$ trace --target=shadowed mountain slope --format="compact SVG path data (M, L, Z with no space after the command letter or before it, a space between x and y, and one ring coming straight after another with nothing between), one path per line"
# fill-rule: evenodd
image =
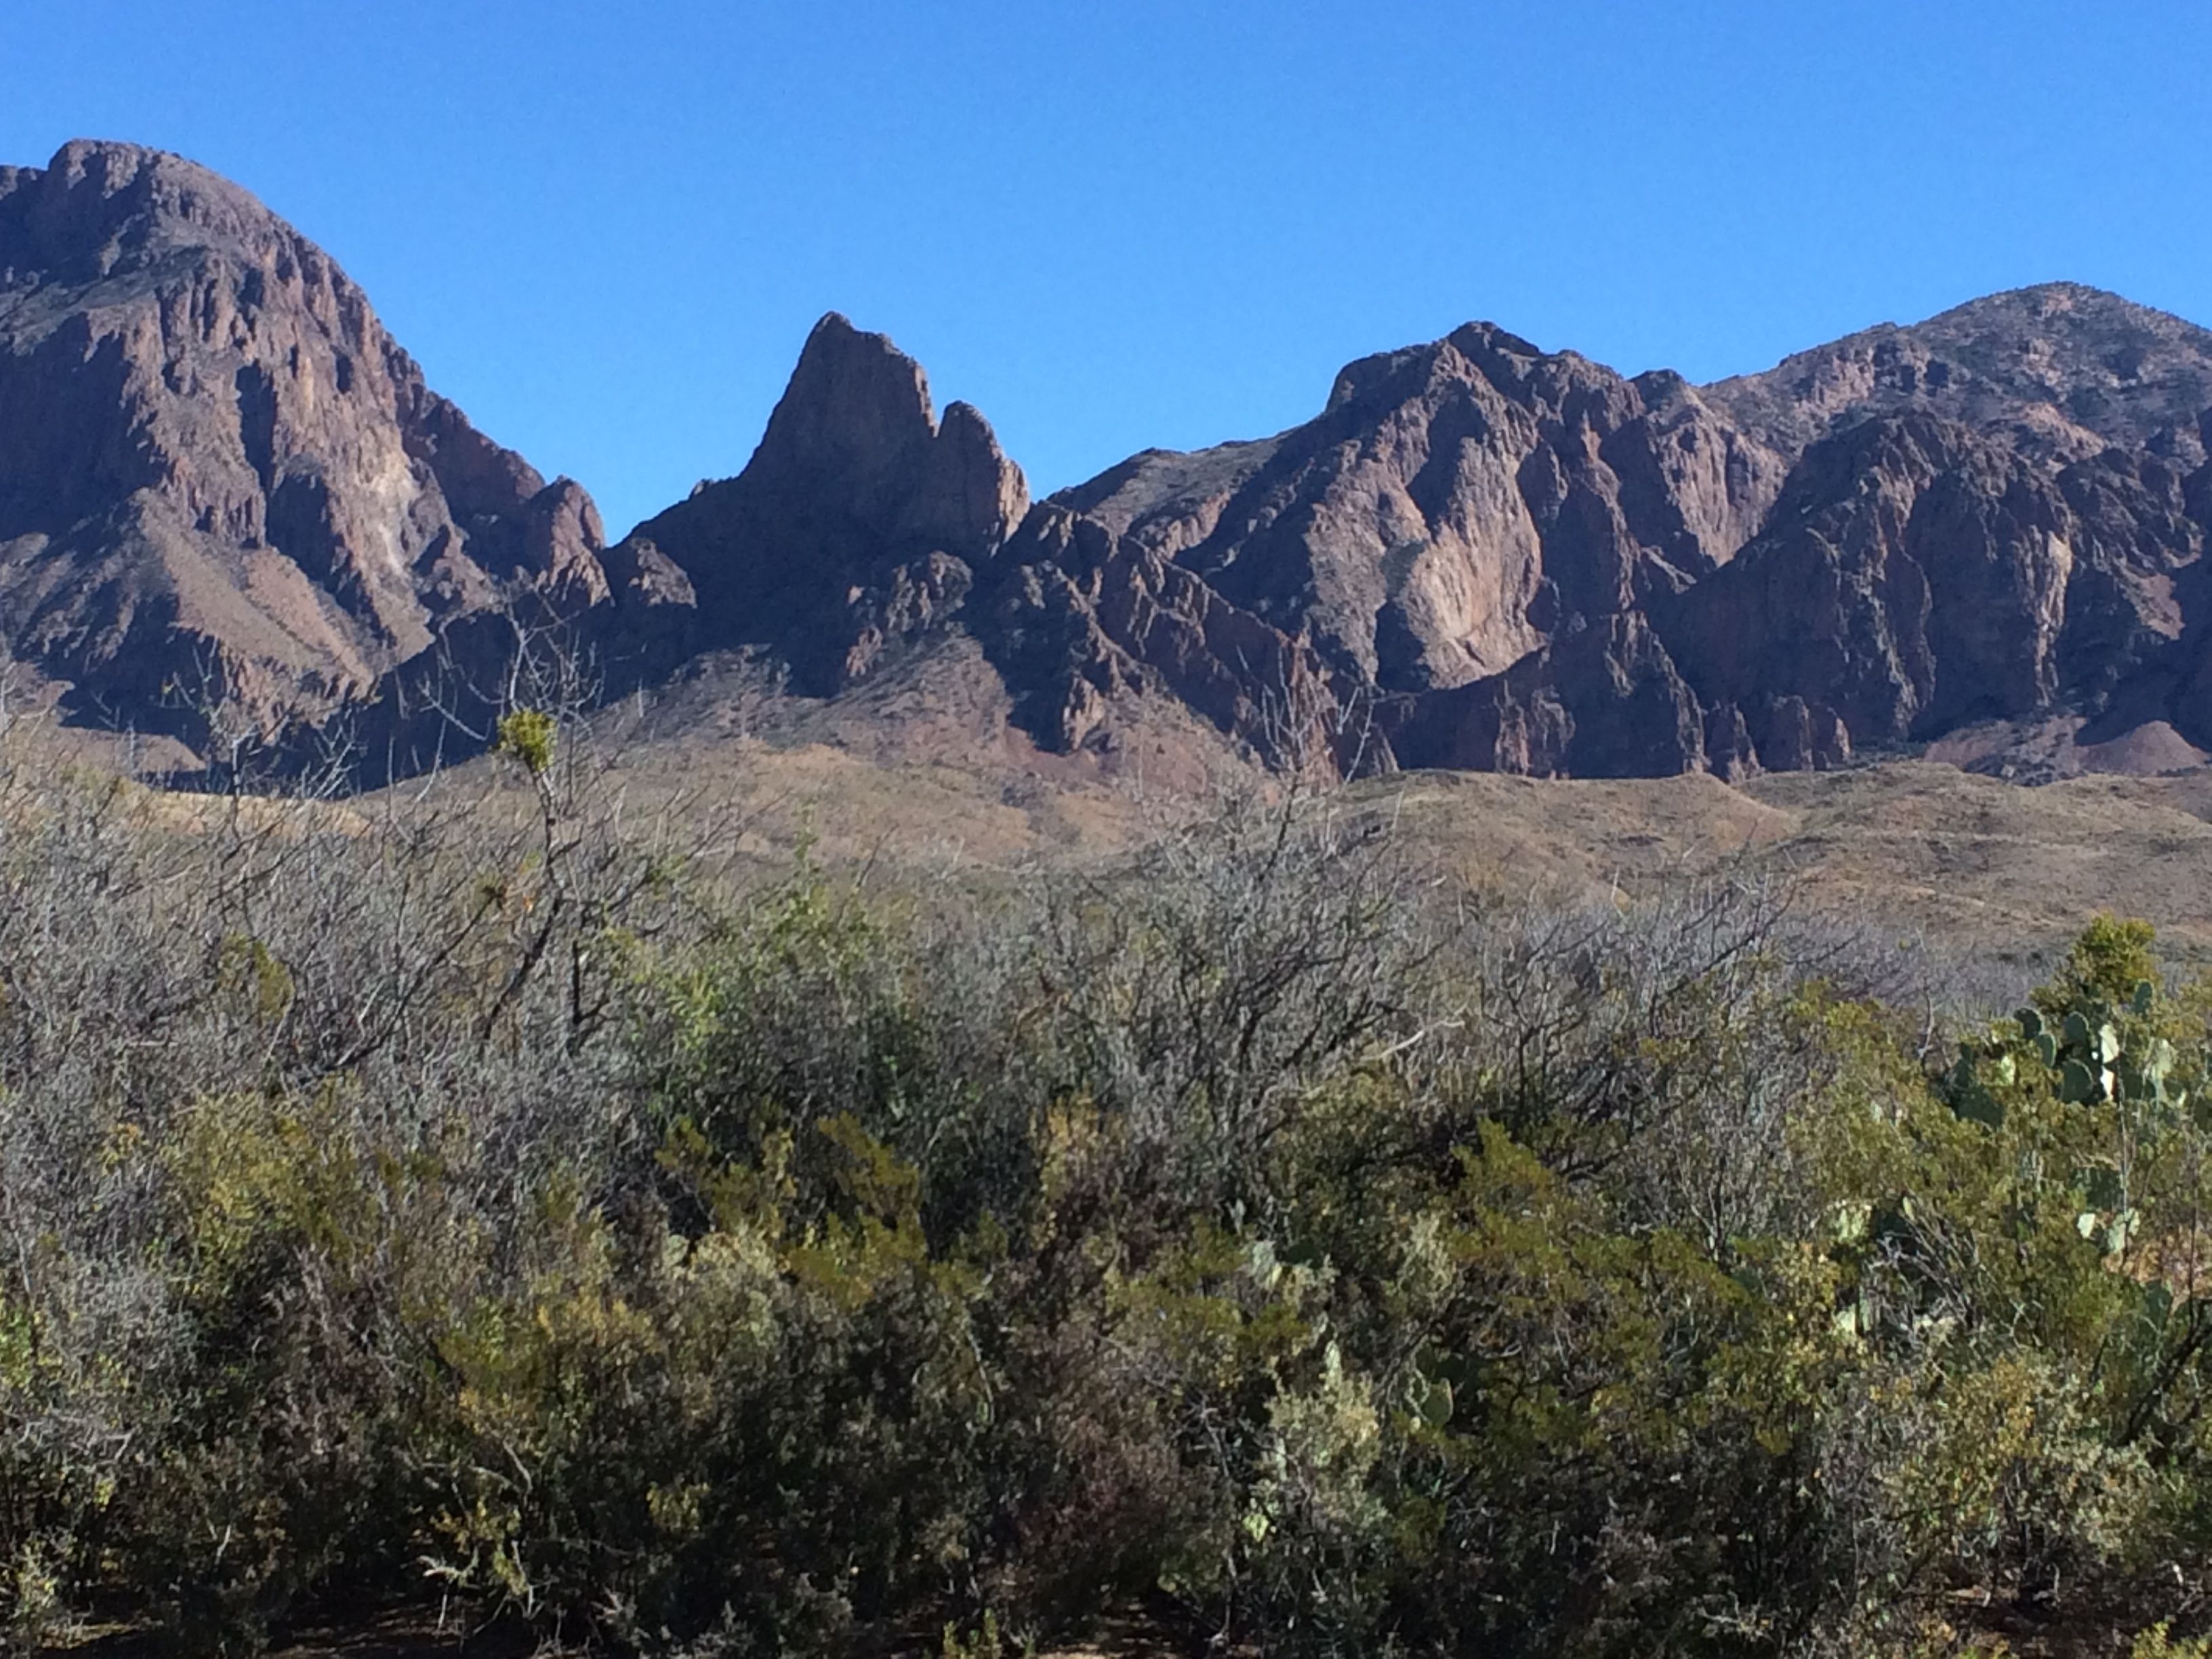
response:
M717 645L762 647L787 665L793 690L828 696L865 675L884 651L961 605L982 565L1021 520L1030 503L1026 483L975 408L956 402L938 419L921 368L879 335L863 333L834 313L817 325L753 458L737 477L701 485L690 497L639 526L624 544L633 556L665 555L684 570L697 595L700 629Z
M404 767L484 741L492 714L525 690L517 648L552 639L588 664L581 690L623 694L720 664L794 706L895 707L860 695L888 671L939 662L960 684L946 695L1021 752L1098 763L1164 750L1346 775L1416 765L1597 777L1801 769L1921 747L2022 778L2091 766L2187 763L2212 747L2212 673L2200 575L2212 504L2212 333L2106 294L2061 283L1987 297L1911 328L1887 325L1704 389L1661 370L1632 378L1482 323L1346 367L1315 418L1277 436L1183 454L1150 450L1040 503L973 407L934 408L920 365L835 314L817 325L750 461L608 546L588 495L485 439L425 381L330 258L238 188L179 158L127 145L77 143L42 169L0 169L0 651L63 686L72 714L208 743L222 721L258 730L347 715Z
M477 433L380 325L365 297L325 254L239 188L176 156L125 144L70 143L43 169L0 169L0 646L17 659L70 685L76 708L157 728L195 732L201 704L227 702L258 724L327 714L426 647L439 628L528 588L586 599L605 594L598 512L579 485L547 481L521 458Z

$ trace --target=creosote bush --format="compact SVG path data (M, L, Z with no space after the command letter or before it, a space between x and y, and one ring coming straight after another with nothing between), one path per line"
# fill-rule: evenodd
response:
M532 786L522 813L220 800L196 823L126 787L0 781L0 1618L24 1645L92 1617L148 1625L177 1651L248 1652L301 1616L439 1596L614 1651L1006 1653L1133 1612L1177 1638L1285 1654L1838 1655L1992 1651L1999 1621L2118 1629L2142 1656L2193 1653L2212 1510L2207 1424L2206 990L2166 981L2141 927L2100 921L2017 1014L1963 1024L1931 1055L1925 1011L1867 994L1885 969L1726 881L1595 908L1501 905L1422 872L1392 840L1312 800L1238 811L1109 870L936 895L872 894L803 862L776 886L739 891L600 811L550 731L501 737Z

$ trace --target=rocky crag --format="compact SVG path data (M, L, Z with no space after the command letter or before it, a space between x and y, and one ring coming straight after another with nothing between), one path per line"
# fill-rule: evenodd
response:
M72 143L43 169L0 169L0 648L64 686L76 714L207 738L212 707L265 729L347 714L418 765L454 731L479 742L518 639L553 637L589 659L602 694L653 683L696 659L740 659L786 699L836 705L948 644L986 667L1006 716L1038 749L1103 758L1158 709L1266 763L1348 773L1422 765L1586 776L1800 769L1911 749L2029 778L2112 759L2186 764L2212 748L2212 646L2200 574L2212 508L2212 334L2107 295L2060 284L1990 297L1908 329L1887 325L1714 386L1657 371L1632 378L1482 324L1346 367L1316 418L1278 436L1185 454L1149 451L1040 502L974 408L934 409L921 369L884 337L825 317L748 464L608 544L587 495L488 441L434 392L330 259L235 187L178 158L125 145Z
M213 708L264 729L358 703L454 624L530 597L568 611L617 607L626 593L604 560L605 535L591 497L571 480L548 481L520 456L478 434L382 328L364 296L327 256L237 187L179 158L128 145L75 143L40 169L0 168L0 650L62 684L76 714L204 738Z
M1168 556L1323 653L1334 686L1373 707L1394 763L1583 776L1820 768L1976 728L1990 732L1979 759L2001 769L2017 732L2056 720L2106 744L2137 726L2170 726L2166 759L2212 744L2196 574L2212 513L2212 333L2095 291L2060 284L1979 301L1913 329L1884 327L1786 362L1769 374L1697 389L1663 372L1626 379L1571 353L1547 354L1486 325L1347 368L1321 417L1277 439L1188 455L1142 455L1057 500Z
M1490 325L1347 367L1316 419L1274 438L1187 454L1148 452L1018 514L1016 476L974 412L957 405L939 434L917 371L886 343L831 318L818 329L751 467L649 524L641 533L705 591L718 580L734 596L725 623L781 655L798 690L833 696L884 658L950 629L975 636L1006 679L1017 718L1048 749L1109 745L1129 708L1170 697L1271 763L1318 760L1340 771L1411 766L1611 776L1823 768L1973 732L1960 758L2046 776L2055 723L2072 754L2185 761L2212 743L2212 689L2196 577L2212 511L2212 334L2089 289L2057 286L1981 301L1915 329L1883 328L1786 362L1768 374L1698 389L1663 371L1628 379L1571 353L1548 354ZM956 523L927 508L928 535L894 523L887 501L974 503ZM897 362L896 421L850 366ZM823 465L802 466L783 434L803 410ZM846 499L872 516L820 527Z

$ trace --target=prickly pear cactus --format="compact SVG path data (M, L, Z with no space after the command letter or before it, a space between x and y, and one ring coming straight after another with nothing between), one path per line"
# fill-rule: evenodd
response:
M2043 1073L2056 1099L2069 1104L2137 1103L2176 1113L2187 1104L2187 1094L2174 1081L2179 1054L2172 1042L2149 1027L2159 994L2154 982L2142 979L2124 1000L2085 1000L2054 1017L2033 1006L2021 1008L2010 1022L1999 1022L1986 1036L1961 1042L1960 1058L1942 1080L1945 1097L1960 1116L2001 1127L2006 1116L2002 1097L2033 1069Z

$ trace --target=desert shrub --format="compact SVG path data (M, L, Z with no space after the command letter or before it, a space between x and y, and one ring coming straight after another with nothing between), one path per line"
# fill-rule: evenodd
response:
M1721 879L1600 906L1497 902L1423 870L1390 836L1306 797L1170 835L1119 867L922 894L875 890L801 860L782 881L744 890L621 825L556 722L503 751L505 802L174 800L87 781L0 796L0 1613L20 1643L91 1613L157 1623L179 1650L240 1652L349 1597L446 1594L551 1636L626 1651L1006 1650L1133 1607L1199 1642L1290 1654L1835 1655L1944 1651L1962 1607L2139 1629L2196 1606L2208 1538L2203 1091L2212 994L2162 975L2145 929L2101 921L2019 1014L1945 1022L1946 1000L1755 884ZM2169 1629L2138 1650L2192 1651Z
M1832 1146L1825 1164L1837 1187L1847 1327L1862 1342L1897 1449L1890 1500L1902 1551L1957 1581L1999 1583L2031 1600L2055 1595L2062 1585L2172 1565L2172 1551L2194 1547L2189 1512L2204 1475L2199 1419L2206 1316L2197 1272L2206 1139L2191 1099L2202 1078L2206 1033L2196 994L2170 996L2150 956L2148 928L2101 921L2085 932L2060 975L2020 1012L1962 1042L1957 1063Z

